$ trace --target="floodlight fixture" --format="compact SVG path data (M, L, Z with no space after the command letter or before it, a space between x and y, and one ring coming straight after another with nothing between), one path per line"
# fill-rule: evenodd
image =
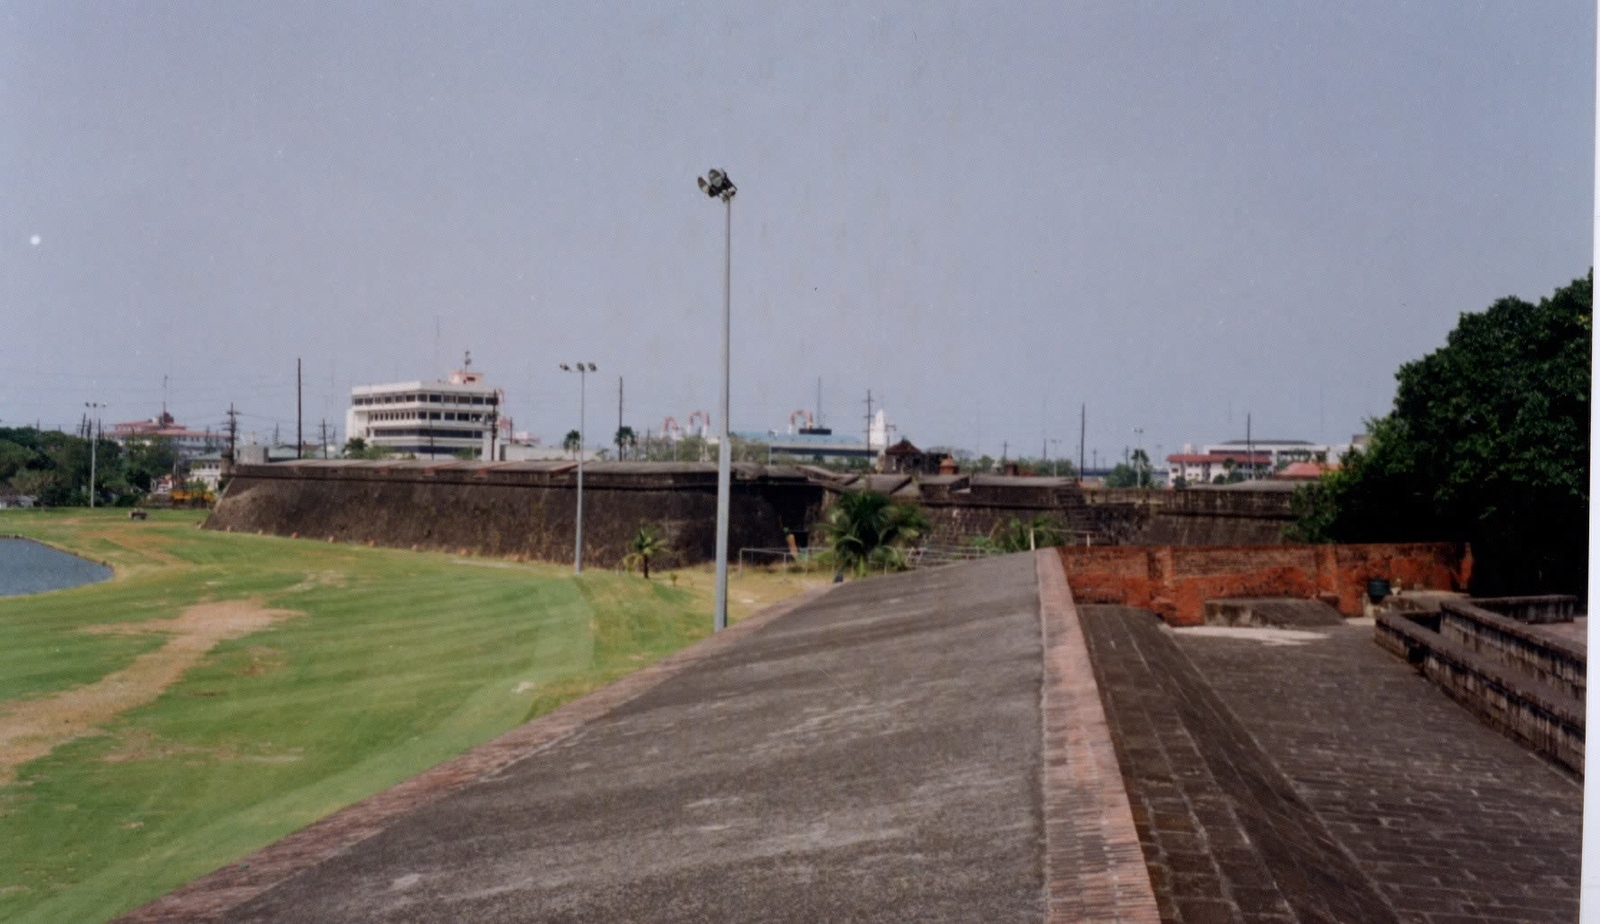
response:
M697 182L701 190L713 198L719 198L726 202L730 202L738 190L724 170L713 168L708 171L706 176L697 178Z

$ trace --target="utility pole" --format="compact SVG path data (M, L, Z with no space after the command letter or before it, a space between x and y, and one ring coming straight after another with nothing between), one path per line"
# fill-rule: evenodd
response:
M320 427L320 442L322 449L322 458L327 459L327 445L328 441L327 432L327 421L323 417Z
M303 404L302 393L301 360L297 357L297 459L303 458Z
M1253 440L1251 428L1251 414L1247 412L1247 463L1250 480L1255 480L1255 461L1253 455Z
M623 459L624 453L624 447L620 438L622 430L624 413L623 410L624 386L624 378L619 375L618 398L618 426L617 430L618 438L618 455L619 461Z
M1080 410L1080 439L1079 452L1078 475L1077 481L1081 484L1083 476L1084 462L1085 461L1084 454L1086 430L1086 403L1082 403Z
M873 420L872 411L872 405L873 401L870 389L869 388L865 402L867 410L866 415L866 442L868 451L872 451L872 436L871 432Z
M96 402L86 402L85 407L90 409L94 417L90 418L86 417L86 427L91 445L91 468L88 493L89 497L89 506L92 510L95 505L95 486L97 478L97 447L98 439L95 432L94 426L98 419L98 411L106 405Z

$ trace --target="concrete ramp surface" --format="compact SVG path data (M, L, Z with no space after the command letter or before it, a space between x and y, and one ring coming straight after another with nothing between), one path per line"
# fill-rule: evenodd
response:
M327 922L906 921L1040 922L1404 922L1572 920L1577 910L1582 786L1486 727L1373 643L1370 625L1170 630L1148 609L1074 605L1059 554L1045 550L858 582L767 612L318 823L126 916L131 921Z
M719 649L543 750L395 820L379 833L218 915L227 921L648 921L1043 920L1045 909L1040 767L1041 636L1034 556L1020 555L845 585Z

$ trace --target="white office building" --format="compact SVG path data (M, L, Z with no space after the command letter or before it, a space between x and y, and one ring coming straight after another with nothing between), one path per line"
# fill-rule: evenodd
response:
M465 369L452 372L446 381L417 381L361 386L352 389L352 405L347 412L346 431L349 437L362 439L368 446L382 447L399 456L412 455L420 459L452 458L468 449L483 459L495 457L496 432L500 424L501 391L484 383L482 374Z

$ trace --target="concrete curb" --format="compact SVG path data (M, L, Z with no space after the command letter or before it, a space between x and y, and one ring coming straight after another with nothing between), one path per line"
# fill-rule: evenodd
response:
M346 808L116 919L114 924L155 924L159 922L204 922L224 920L231 910L320 863L381 832L397 818L443 798L567 738L584 725L602 717L681 672L720 653L744 637L830 591L833 585L822 586L767 608L703 640L392 787Z
M1054 548L1035 552L1045 669L1042 697L1043 733L1042 763L1047 921L1053 924L1088 921L1160 923L1160 916L1100 696L1062 562Z

